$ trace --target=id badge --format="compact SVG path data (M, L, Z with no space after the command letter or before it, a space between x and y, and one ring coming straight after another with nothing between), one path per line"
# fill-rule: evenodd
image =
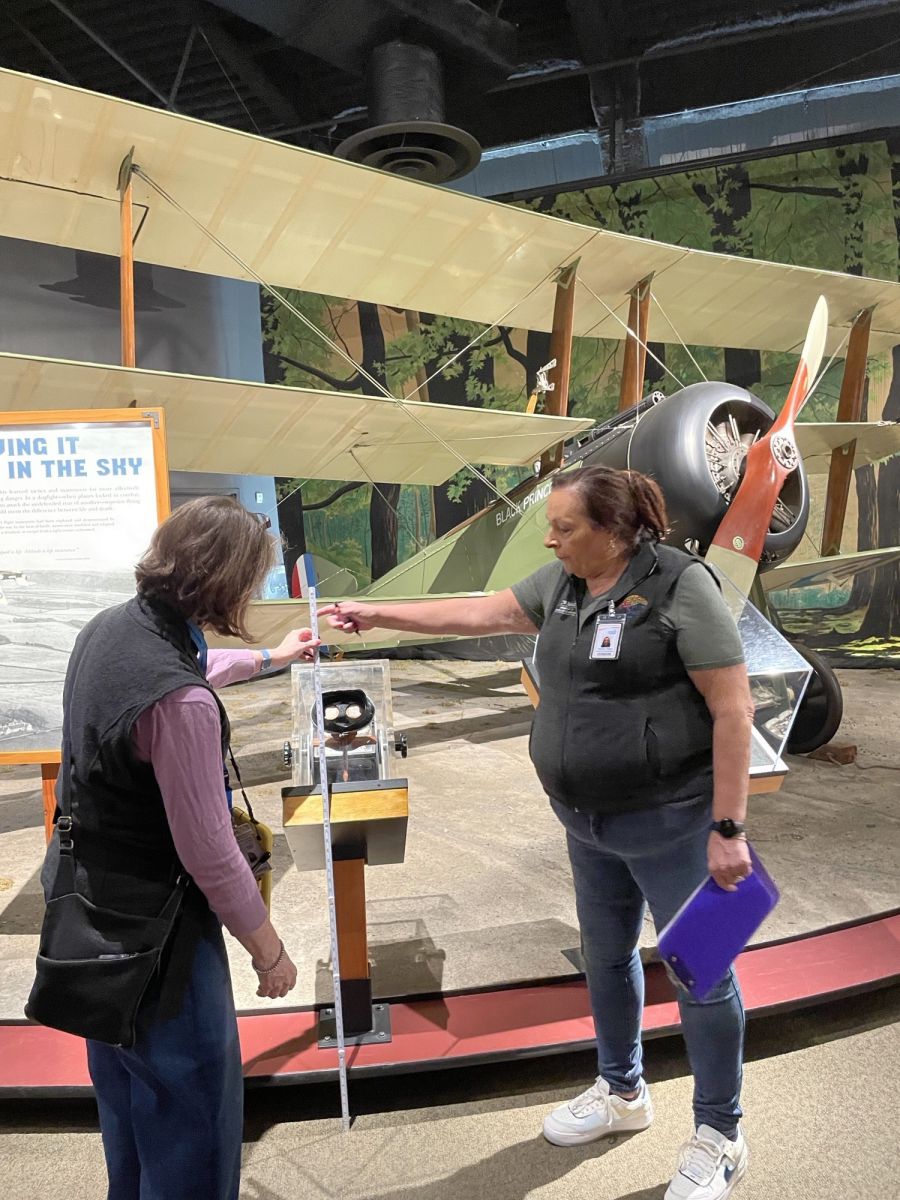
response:
M625 622L625 616L599 616L596 622L590 656L592 660L615 660L619 657Z

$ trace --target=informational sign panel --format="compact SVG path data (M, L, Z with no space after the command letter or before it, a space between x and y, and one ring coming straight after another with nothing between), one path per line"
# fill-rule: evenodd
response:
M134 595L134 569L158 523L169 512L164 430L160 410L91 410L84 412L0 413L0 761L58 761L61 734L62 690L68 658L79 630L97 613Z

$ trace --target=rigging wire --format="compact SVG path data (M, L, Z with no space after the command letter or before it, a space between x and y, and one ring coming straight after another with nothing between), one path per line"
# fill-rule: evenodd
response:
M847 331L827 362L807 391L802 405L805 406L822 381L834 362L849 339L852 329L852 325Z
M419 540L408 521L403 515L398 507L393 504L387 497L357 457L355 450L352 449L348 452L373 489L380 497L383 502L395 515L399 522L403 523L418 551L424 550L425 546Z
M215 50L202 26L195 26L194 29L198 29L203 39L224 76L253 126L256 133L262 138L262 132L245 101Z
M600 297L581 276L576 276L577 280L582 284L590 294L622 327L645 351L665 372L673 378L681 389L685 386L681 380L674 373L650 348L647 342L640 338L635 330L631 329L625 320L620 317L609 304Z
M900 44L900 37L886 43L881 44L851 58L835 64L801 80L793 83L781 90L785 93L792 92L804 87L815 80L823 77L867 58L880 51L884 51Z
M583 278L577 276L578 281L583 285L593 298L605 308L608 312L642 348L669 375L674 379L679 388L683 388L684 384L666 364L666 363L651 350L648 343L639 337L637 332L630 327L590 286ZM628 441L626 449L626 469L631 470L631 450L632 442L643 413L638 411L634 424L628 436Z
M406 399L398 399L374 376L358 363L340 346L334 342L279 290L269 283L201 221L183 206L138 165L133 164L133 172L198 228L224 253L271 295L377 389L379 393L397 405L428 434L500 499L506 499L488 477L461 454L444 437L429 426L408 404ZM555 273L556 267L498 319L503 321L543 283ZM441 367L438 373L458 358L456 354ZM489 326L472 343L477 341L495 326Z
M518 299L513 305L490 325L486 327L464 347L446 360L430 375L409 392L405 399L408 400L419 392L464 354L474 347L482 338L495 329L499 328L511 314L536 292L542 286L557 274L560 268L554 266L523 296Z
M650 296L659 309L663 317L677 337L680 344L685 351L704 382L709 382L708 378L697 360L687 345L682 338L675 325L669 317L655 293L651 289Z

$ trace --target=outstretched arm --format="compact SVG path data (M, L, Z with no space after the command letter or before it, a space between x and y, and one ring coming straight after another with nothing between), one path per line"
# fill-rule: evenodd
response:
M738 664L714 669L690 671L689 676L703 697L713 721L713 762L714 784L713 819L717 821L728 818L742 823L746 817L751 735L754 711L745 664ZM709 838L708 855L710 872L720 886L729 891L735 890L736 883L752 871L745 840L721 838L718 833L712 832Z
M313 661L316 649L321 643L313 639L309 628L299 628L288 633L280 644L268 651L236 649L211 649L208 654L206 677L209 683L217 689L234 683L244 681L265 670L272 671L285 667L296 661Z
M319 613L327 619L332 628L351 633L363 632L375 628L399 630L426 635L444 634L470 637L514 633L535 634L537 629L518 603L510 588L492 595L392 604L365 603L351 600L330 603L321 607Z

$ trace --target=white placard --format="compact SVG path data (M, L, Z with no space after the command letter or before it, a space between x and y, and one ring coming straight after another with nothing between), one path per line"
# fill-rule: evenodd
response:
M0 571L18 572L41 570L112 571L129 570L142 554L158 521L151 428L146 424L122 425L81 424L62 426L24 426L0 428Z
M58 749L60 740L62 687L70 651L80 628L100 610L126 600L134 594L134 567L147 547L159 520L152 429L147 421L0 425L0 753L13 754Z

